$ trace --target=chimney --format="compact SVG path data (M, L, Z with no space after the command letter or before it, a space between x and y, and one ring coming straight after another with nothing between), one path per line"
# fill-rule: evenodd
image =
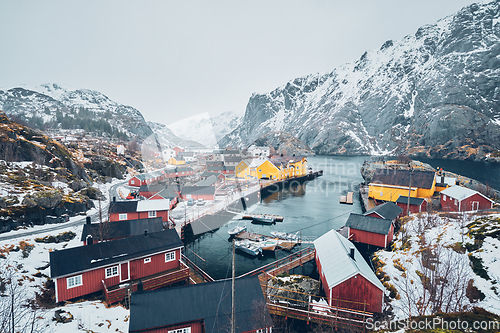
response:
M91 224L91 218L92 217L88 216L86 218L86 224Z
M147 236L147 232L148 233L146 228L144 231L144 236Z
M93 243L93 237L90 235L89 234L86 238L86 241L87 245L92 245Z
M116 203L116 196L113 196L113 203Z
M350 249L350 256L354 261L355 259L355 249L356 248L352 247Z

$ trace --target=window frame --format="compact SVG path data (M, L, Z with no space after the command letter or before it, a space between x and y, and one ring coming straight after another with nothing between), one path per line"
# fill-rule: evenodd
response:
M183 327L185 328L180 328L172 330L168 330L167 333L191 333L191 327Z
M175 252L177 251L171 251L166 253L165 254L165 262L169 262L177 260L176 259L176 254Z
M148 211L148 218L153 218L157 217L157 211Z
M151 263L151 257L146 257L148 258L144 258L144 264Z
M126 213L119 213L119 217L118 215L119 220L127 220L128 216L128 214Z
M116 266L106 267L105 270L105 277L106 279L118 276L119 274L119 268L117 264ZM116 272L114 272L114 269L116 269ZM110 273L109 275L108 273L108 269Z
M78 275L66 278L67 285L67 289L75 288L76 287L81 286L83 285L83 281L81 273L80 275ZM70 286L70 281L73 281L73 285ZM80 283L77 283L78 282Z

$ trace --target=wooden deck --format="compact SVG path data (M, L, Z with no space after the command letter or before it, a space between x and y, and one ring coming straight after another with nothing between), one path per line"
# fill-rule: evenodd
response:
M349 204L353 204L353 192L348 192L346 196L340 196L340 203Z

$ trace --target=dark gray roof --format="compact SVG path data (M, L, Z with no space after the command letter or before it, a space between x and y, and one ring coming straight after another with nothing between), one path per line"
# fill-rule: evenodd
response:
M191 194L209 194L213 195L215 192L215 187L213 186L183 186L181 192L182 195Z
M52 278L76 273L139 257L184 246L175 229L169 229L155 233L148 233L147 236L141 235L88 245L55 251L49 252L51 275Z
M140 219L112 222L107 222L102 224L102 239L101 238L101 224L99 223L85 224L82 232L81 241L85 241L88 235L92 236L94 242L100 240L123 238L143 234L144 230L146 230L150 233L159 232L163 230L163 225L161 216L154 218Z
M399 216L403 211L403 209L394 203L392 202L385 202L384 204L378 205L371 209L365 212L364 215L368 215L372 213L376 213L384 219L393 220Z
M173 288L169 288L132 294L131 300L129 332L133 332L153 328L162 328L181 323L187 323L203 320L206 333L219 332L226 332L230 328L231 306L231 279L192 285ZM235 280L235 304L236 332L246 332L273 326L269 313L267 309L258 277L251 277L239 278ZM171 306L173 301L176 306Z
M410 197L410 205L420 206L424 201L424 200L425 199L421 198ZM406 196L402 196L400 195L397 200L396 203L399 203L408 204L408 197Z
M221 166L223 165L223 161L206 161L206 165L209 166Z
M207 171L221 171L226 170L226 167L222 165L208 166L207 164Z
M121 201L111 202L109 208L109 213L119 213L136 212L137 206L137 200L129 200L127 201Z
M239 162L244 159L240 156L225 156L224 159L225 162Z
M218 177L213 172L212 175L203 180L200 181L195 184L197 186L211 186L215 184L218 180Z
M392 222L391 220L390 220L357 214L351 213L345 225L347 227L351 228L379 234L388 235Z
M139 188L139 192L149 192L156 193L162 191L164 188L165 190L166 185L162 184L150 184L148 185L141 185Z
M376 169L373 177L371 183L376 184L382 184L400 186L408 187L410 178L410 170L386 169L378 168L380 169ZM416 187L424 189L431 189L434 181L435 176L435 172L431 171L427 171L413 170L412 174L411 185L412 187Z
M169 186L156 194L166 199L172 199L176 197L177 197L177 193L174 191L176 191L180 192L180 188L172 186Z
M211 172L205 171L198 176L203 177L208 177L213 175L215 173Z

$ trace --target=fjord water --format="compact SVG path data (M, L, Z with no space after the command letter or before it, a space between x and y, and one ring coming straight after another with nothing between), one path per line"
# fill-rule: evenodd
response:
M323 170L324 174L313 181L272 194L261 202L249 207L249 212L282 215L285 221L270 225L257 225L247 221L247 228L257 233L269 235L271 231L285 231L289 233L299 232L303 239L316 238L333 229L338 229L344 225L350 213L362 213L358 192L359 184L364 181L360 174L360 168L365 160L369 160L370 156L360 157L344 157L316 156L308 158L308 165L315 170ZM185 253L188 257L215 279L230 277L231 273L231 245L227 231L235 225L231 222L212 232L204 234L187 243ZM475 177L480 181L484 181L483 175L488 172L492 178L500 176L500 164L493 165L486 163L455 161L450 161L449 167L439 160L425 160L429 164L470 177ZM272 262L289 254L289 252L278 250L275 255L254 258L237 252L235 268L237 276ZM354 192L354 205L339 204L340 195L344 195L349 191ZM492 188L500 189L499 183L495 187L491 181ZM292 252L299 251L302 247L298 246Z

